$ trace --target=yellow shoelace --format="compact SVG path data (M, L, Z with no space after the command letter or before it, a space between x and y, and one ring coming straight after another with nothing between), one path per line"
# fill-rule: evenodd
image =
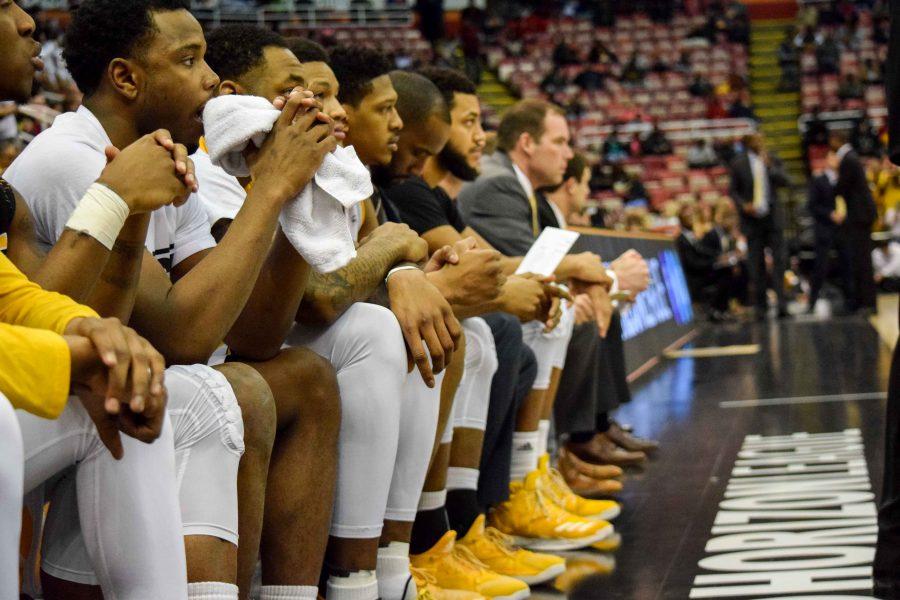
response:
M483 535L496 546L505 554L512 557L518 549L515 545L512 537L504 533L493 527L487 527Z

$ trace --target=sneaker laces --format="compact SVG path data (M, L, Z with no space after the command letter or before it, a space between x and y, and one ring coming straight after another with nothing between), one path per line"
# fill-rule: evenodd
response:
M456 558L458 563L463 566L466 570L476 572L481 572L489 569L489 567L479 560L473 552L468 548L462 545L455 545L453 555Z
M410 566L410 571L414 578L421 580L427 585L433 585L437 586L437 578L426 570L412 566Z
M484 536L497 547L507 556L515 556L515 551L519 548L516 548L512 537L493 527L487 527L484 532Z

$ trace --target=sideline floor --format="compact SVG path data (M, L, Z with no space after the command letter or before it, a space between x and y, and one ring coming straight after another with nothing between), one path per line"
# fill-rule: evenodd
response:
M860 429L873 492L880 491L884 400L890 361L890 352L871 325L860 317L824 321L804 320L707 327L694 342L695 347L759 343L761 350L756 355L703 358L681 358L664 362L634 384L634 401L619 411L618 420L633 424L637 433L661 440L661 451L643 472L630 472L622 494L623 512L615 524L625 541L614 555L616 566L611 574L583 579L569 595L580 600L648 600L689 598L696 575L713 573L697 566L708 555L705 549L739 450L747 435L773 436L804 432L812 434ZM716 597L752 598L801 597L805 594L756 594ZM609 557L591 551L581 558L597 557L598 569L609 569ZM554 598L549 588L535 588L536 597ZM868 591L843 591L844 597L867 597ZM733 402L772 398L771 402ZM818 597L829 592L805 595Z

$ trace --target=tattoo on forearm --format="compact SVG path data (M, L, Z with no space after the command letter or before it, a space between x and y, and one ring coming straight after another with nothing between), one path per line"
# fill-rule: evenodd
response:
M360 246L358 257L344 268L329 274L311 273L307 288L306 296L316 304L327 305L331 310L341 311L354 302L368 299L382 282L387 272L397 260L394 250L387 241L383 244L376 242L370 242Z

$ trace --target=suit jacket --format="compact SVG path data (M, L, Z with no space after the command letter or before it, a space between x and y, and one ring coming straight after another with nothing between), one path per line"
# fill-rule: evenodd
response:
M528 196L515 174L511 160L505 153L499 151L484 159L481 177L464 187L457 200L460 212L467 225L473 228L501 253L510 256L521 256L525 254L536 239L533 229L532 211Z
M836 207L836 199L835 189L827 175L823 173L811 179L809 183L807 197L807 208L814 221L817 235L834 233L838 227L831 219L831 215Z
M746 233L750 229L761 227L761 222L771 219L780 227L781 221L781 209L777 199L776 188L790 185L790 181L779 162L775 161L767 168L767 172L769 180L769 196L768 200L769 208L769 214L761 218L748 215L744 211L744 205L753 203L754 181L748 152L742 152L731 161L730 168L730 194L740 213L741 223Z
M877 217L877 211L861 160L855 150L851 150L844 157L840 164L838 172L838 179L834 189L836 194L844 197L847 207L847 218L846 223L851 226L871 227Z

